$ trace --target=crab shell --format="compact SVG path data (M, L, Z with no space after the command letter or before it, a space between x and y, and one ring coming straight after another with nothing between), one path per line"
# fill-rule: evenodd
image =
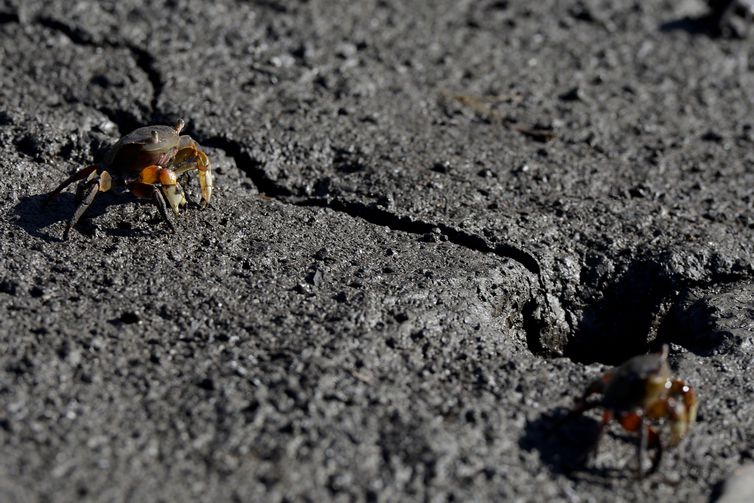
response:
M163 125L151 126L139 128L124 136L109 150L102 167L110 172L111 176L119 176L125 178L138 178L141 170L150 165L165 166L176 153L182 138L179 134L183 124L179 123L175 128Z
M660 397L665 390L665 385L671 377L671 371L665 358L656 354L649 354L634 357L616 369L605 385L603 400L605 406L618 411L622 411L646 407Z

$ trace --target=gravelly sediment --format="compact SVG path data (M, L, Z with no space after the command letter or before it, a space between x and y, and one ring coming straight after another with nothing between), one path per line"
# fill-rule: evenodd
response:
M0 286L0 446L0 500L78 501L275 500L393 500L704 501L721 492L723 479L754 456L750 371L754 328L752 289L752 188L754 180L754 57L749 39L713 37L699 29L703 2L402 2L381 1L223 2L168 1L148 8L139 2L0 2L0 149L3 169ZM177 220L178 232L172 235L151 206L134 204L127 194L102 194L68 243L59 239L74 206L72 191L43 207L44 194L71 172L96 160L120 135L144 124L171 123L180 116L214 162L216 189L210 209L188 208ZM552 430L564 408L605 367L664 344L671 343L671 367L696 388L701 399L698 422L680 448L668 452L660 473L636 482L634 439L614 426L586 467L576 461L595 424L586 418Z

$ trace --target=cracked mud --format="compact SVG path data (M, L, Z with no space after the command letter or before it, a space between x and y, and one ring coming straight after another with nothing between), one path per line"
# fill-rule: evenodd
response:
M0 501L394 500L707 501L729 474L754 457L754 409L750 402L754 320L752 253L754 165L754 53L746 39L718 38L684 27L682 20L703 15L704 2L518 1L419 1L194 2L26 2L0 1L0 146L3 166L0 289ZM173 235L151 207L119 194L100 194L70 242L59 240L74 203L71 190L45 208L44 195L71 172L96 160L119 136L145 124L171 123L180 116L214 163L216 187L211 209L183 211ZM576 463L596 424L590 415L552 434L552 427L586 383L606 367L669 342L673 372L694 385L701 399L698 422L680 448L668 452L658 476L633 481L634 440L614 427L587 465Z

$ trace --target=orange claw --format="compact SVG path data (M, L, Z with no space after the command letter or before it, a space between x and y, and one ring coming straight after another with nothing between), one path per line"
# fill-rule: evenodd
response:
M685 437L691 425L695 423L698 405L697 396L695 390L685 382L681 380L673 380L669 391L669 395L673 400L669 407L669 411L668 415L671 429L671 444L676 445Z
M182 189L178 183L176 173L170 169L161 167L157 165L150 165L141 170L137 179L138 183L150 185L159 184L174 214L178 216L180 207L186 202L185 197ZM146 197L152 197L151 192Z
M158 183L160 177L159 174L162 169L159 165L150 165L141 170L140 174L139 172L138 182L146 184L153 184Z
M181 147L173 158L171 165L176 175L195 169L198 171L199 182L202 195L202 207L208 206L211 198L213 186L213 179L211 169L211 164L207 156L203 151L199 149L195 141L191 140L184 140L182 136Z

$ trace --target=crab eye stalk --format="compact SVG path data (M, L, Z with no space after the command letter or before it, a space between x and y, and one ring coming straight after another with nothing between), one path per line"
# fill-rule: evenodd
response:
M156 144L158 144L160 140L158 132L156 130L152 130L151 133L151 143Z
M176 134L179 134L183 128L185 124L186 123L182 120L184 119L179 119L174 127Z
M660 356L663 361L667 359L669 352L669 348L668 344L663 344L660 352Z

